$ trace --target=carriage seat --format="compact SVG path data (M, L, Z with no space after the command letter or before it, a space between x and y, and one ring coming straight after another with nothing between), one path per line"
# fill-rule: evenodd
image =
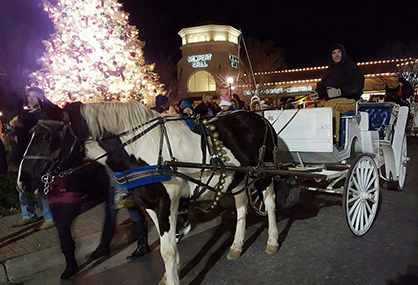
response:
M348 111L348 112L344 114L341 116L340 131L340 137L339 148L344 148L346 140L346 134L347 130L346 125L346 118L356 116L356 111Z
M359 111L363 112L367 112L369 115L369 131L378 131L380 139L384 139L387 128L389 124L392 112L393 105L389 103L367 103L363 104L359 104Z

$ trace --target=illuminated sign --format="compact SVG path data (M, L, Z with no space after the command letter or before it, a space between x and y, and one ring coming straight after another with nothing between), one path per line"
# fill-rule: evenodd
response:
M248 96L257 95L264 95L275 94L292 93L307 92L312 91L312 86L295 86L297 87L279 88L271 89L259 90L261 91L253 90L246 90L244 91L244 95Z
M234 68L238 68L239 59L240 58L234 55L229 55L229 59L231 62L231 66Z
M212 57L212 54L203 54L199 55L195 55L189 56L187 57L187 61L191 64L193 68L203 68L208 67L208 65L206 61L210 61Z

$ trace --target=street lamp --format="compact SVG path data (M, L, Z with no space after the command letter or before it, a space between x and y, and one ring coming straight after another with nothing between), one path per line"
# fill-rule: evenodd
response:
M232 92L232 84L234 81L235 80L231 77L229 77L228 76L227 81L229 85L229 94L231 98Z

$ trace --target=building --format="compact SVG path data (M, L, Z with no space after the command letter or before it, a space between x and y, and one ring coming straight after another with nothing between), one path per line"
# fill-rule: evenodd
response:
M177 64L177 71L179 87L179 98L188 98L201 99L204 93L210 93L216 97L218 87L232 87L227 81L228 76L234 79L238 78L238 70L239 56L238 43L240 31L230 26L211 22L206 22L199 25L183 29L178 33L182 39L182 57Z
M254 86L240 85L239 78L239 39L240 31L230 26L218 23L208 22L191 27L185 28L178 33L182 40L182 57L177 64L177 71L179 87L179 98L191 98L200 100L204 93L210 93L216 97L219 87L229 87L231 92L238 93L247 103L252 96L256 94L274 104L278 104L283 97L300 97L307 94L316 88L316 83L320 80L322 72L329 66L311 67L255 73L255 82L266 82L266 80L257 80L264 76L268 78L267 83L260 85L256 91ZM372 96L385 95L385 86L396 87L399 71L403 65L416 64L415 59L409 59L400 59L359 62L359 66L365 76L365 85L363 98L367 100ZM227 82L229 76L235 81L231 84Z

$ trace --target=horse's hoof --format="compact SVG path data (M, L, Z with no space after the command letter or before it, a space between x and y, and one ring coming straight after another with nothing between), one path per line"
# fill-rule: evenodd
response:
M241 255L241 251L230 249L228 254L227 257L230 260L234 260L240 257Z
M73 267L74 266L67 266L65 270L62 274L60 278L63 280L66 280L70 278L76 274L78 270L77 266Z
M266 253L271 254L276 253L278 250L278 245L267 245L265 251Z

